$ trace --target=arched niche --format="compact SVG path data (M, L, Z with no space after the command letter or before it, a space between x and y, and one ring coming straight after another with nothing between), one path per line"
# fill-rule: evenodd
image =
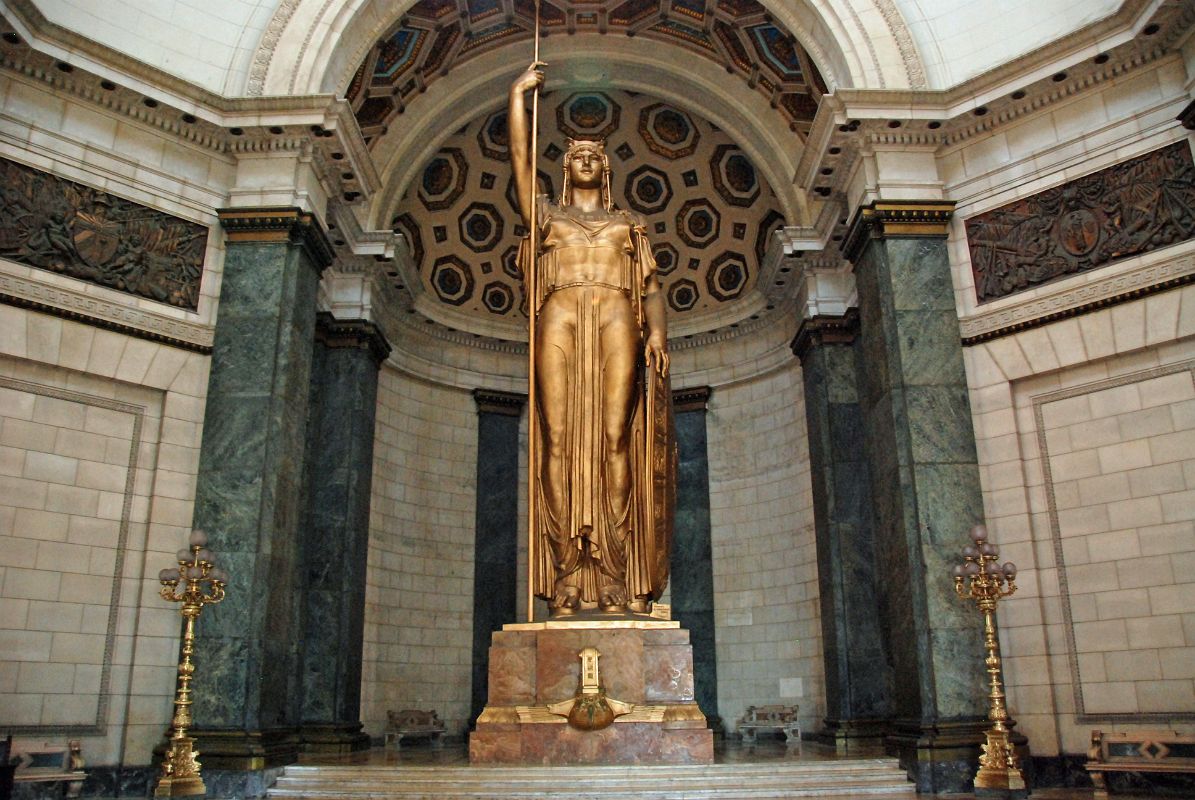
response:
M245 90L248 95L283 95L344 91L353 73L375 41L413 4L415 0L282 0L262 35L250 67ZM926 75L912 38L893 0L760 0L776 22L791 32L808 52L832 91L839 87L870 88L924 88Z
M550 63L548 89L596 89L606 87L648 93L683 108L692 110L727 133L748 156L776 194L786 221L797 226L811 223L804 193L791 181L803 146L761 94L744 91L741 81L710 62L696 61L678 47L660 57L666 47L654 41L649 54L633 39L578 35L570 37L547 37L541 55ZM452 79L434 82L371 148L385 187L373 200L363 225L373 229L386 228L405 189L448 135L479 114L505 106L510 81L523 64L512 59L522 48L516 46L497 49L467 62L452 73Z

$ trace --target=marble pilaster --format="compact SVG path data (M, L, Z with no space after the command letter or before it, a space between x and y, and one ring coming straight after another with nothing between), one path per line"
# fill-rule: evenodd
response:
M717 675L715 641L714 597L706 414L711 391L708 386L674 391L674 414L678 452L677 492L670 582L672 615L689 633L692 646L696 702L717 730Z
M471 719L475 721L487 704L491 636L505 624L515 622L517 613L517 578L519 474L519 423L526 400L526 395L479 389L473 392L478 411L478 441L474 576Z
M261 770L296 758L301 697L300 655L302 603L298 525L303 512L302 491L317 288L320 271L331 262L331 250L316 218L296 208L230 209L220 212L227 243L197 482L194 524L210 532L211 545L231 576L226 600L200 618L198 668L194 684L196 733L205 769Z
M793 343L794 353L801 359L810 452L826 687L827 716L824 730L817 735L843 753L879 748L888 719L893 678L888 662L886 637L880 621L869 468L865 455L865 429L857 388L858 312L853 307L841 315L815 315L804 320Z
M880 618L895 679L891 698L893 719L886 742L890 750L898 753L921 791L962 791L973 774L986 707L979 616L955 596L950 574L969 528L983 517L977 461L945 236L953 203L925 202L878 202L857 213L846 250L855 267L861 324L858 366L859 401L871 478L876 561L883 573L879 588Z
M302 528L303 546L302 706L300 734L304 751L345 752L369 747L369 737L361 732L360 700L370 497L379 364L389 355L389 345L376 326L367 320L339 320L324 312L317 316L312 372L307 446L306 515Z

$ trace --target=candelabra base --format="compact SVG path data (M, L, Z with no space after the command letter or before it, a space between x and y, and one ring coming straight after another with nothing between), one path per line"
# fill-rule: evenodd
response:
M160 780L154 792L154 797L201 797L206 795L206 788L202 779L198 776L188 776L180 778L166 777Z
M1011 768L1000 770L981 770L975 780L974 794L976 798L1025 798L1030 793L1020 769Z
M194 740L189 737L172 738L170 749L166 754L163 766L164 773L154 791L154 797L185 797L202 796L206 794L206 788L200 773L200 766L196 758L197 754L193 746Z
M980 759L980 766L974 781L976 798L1025 798L1028 794L1028 789L1024 775L1018 765L1008 733L993 729L986 732L986 744L982 746L983 753Z

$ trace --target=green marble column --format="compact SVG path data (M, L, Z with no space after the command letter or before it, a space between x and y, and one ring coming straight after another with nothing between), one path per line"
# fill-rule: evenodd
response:
M971 526L983 518L975 445L945 235L953 204L884 202L860 210L853 223L846 252L855 267L860 317L859 397L871 475L880 612L895 680L888 748L898 753L922 792L962 791L973 777L986 710L979 615L955 596L950 573Z
M673 618L689 631L693 652L695 697L710 726L717 732L723 728L718 708L714 602L707 432L707 413L711 389L706 386L673 391L675 429L678 451L678 466L673 547L670 562L670 598Z
M379 366L388 356L391 348L377 327L367 320L338 320L322 312L316 322L306 457L306 516L302 527L303 547L302 702L300 735L304 752L340 753L369 748L369 736L361 732L360 711L366 575L373 452Z
M858 309L849 309L845 315L805 318L793 343L794 353L801 359L810 451L826 686L827 717L817 737L842 752L863 753L880 750L890 715L893 678L879 612L880 587L876 567L870 477L865 449L865 427L857 390Z
M470 722L475 722L488 701L489 652L493 633L501 630L504 624L517 622L517 559L519 533L518 507L521 484L519 478L519 423L527 399L526 395L477 388L473 393L478 413L477 479L476 486L472 669Z
M213 795L254 795L266 776L262 771L296 760L302 689L300 665L304 580L300 572L300 525L317 288L320 273L333 256L317 220L296 208L230 209L220 212L227 242L200 457L193 524L210 532L211 544L231 577L226 600L201 617L198 632L198 667L194 685L196 733L207 785Z

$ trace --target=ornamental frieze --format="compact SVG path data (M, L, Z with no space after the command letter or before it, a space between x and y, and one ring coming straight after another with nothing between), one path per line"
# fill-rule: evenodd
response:
M978 302L985 303L1065 277L1097 268L1125 258L1191 239L1195 234L1195 169L1189 144L1184 140L968 219L965 225Z
M206 227L0 157L0 257L192 311L196 310L208 232Z

